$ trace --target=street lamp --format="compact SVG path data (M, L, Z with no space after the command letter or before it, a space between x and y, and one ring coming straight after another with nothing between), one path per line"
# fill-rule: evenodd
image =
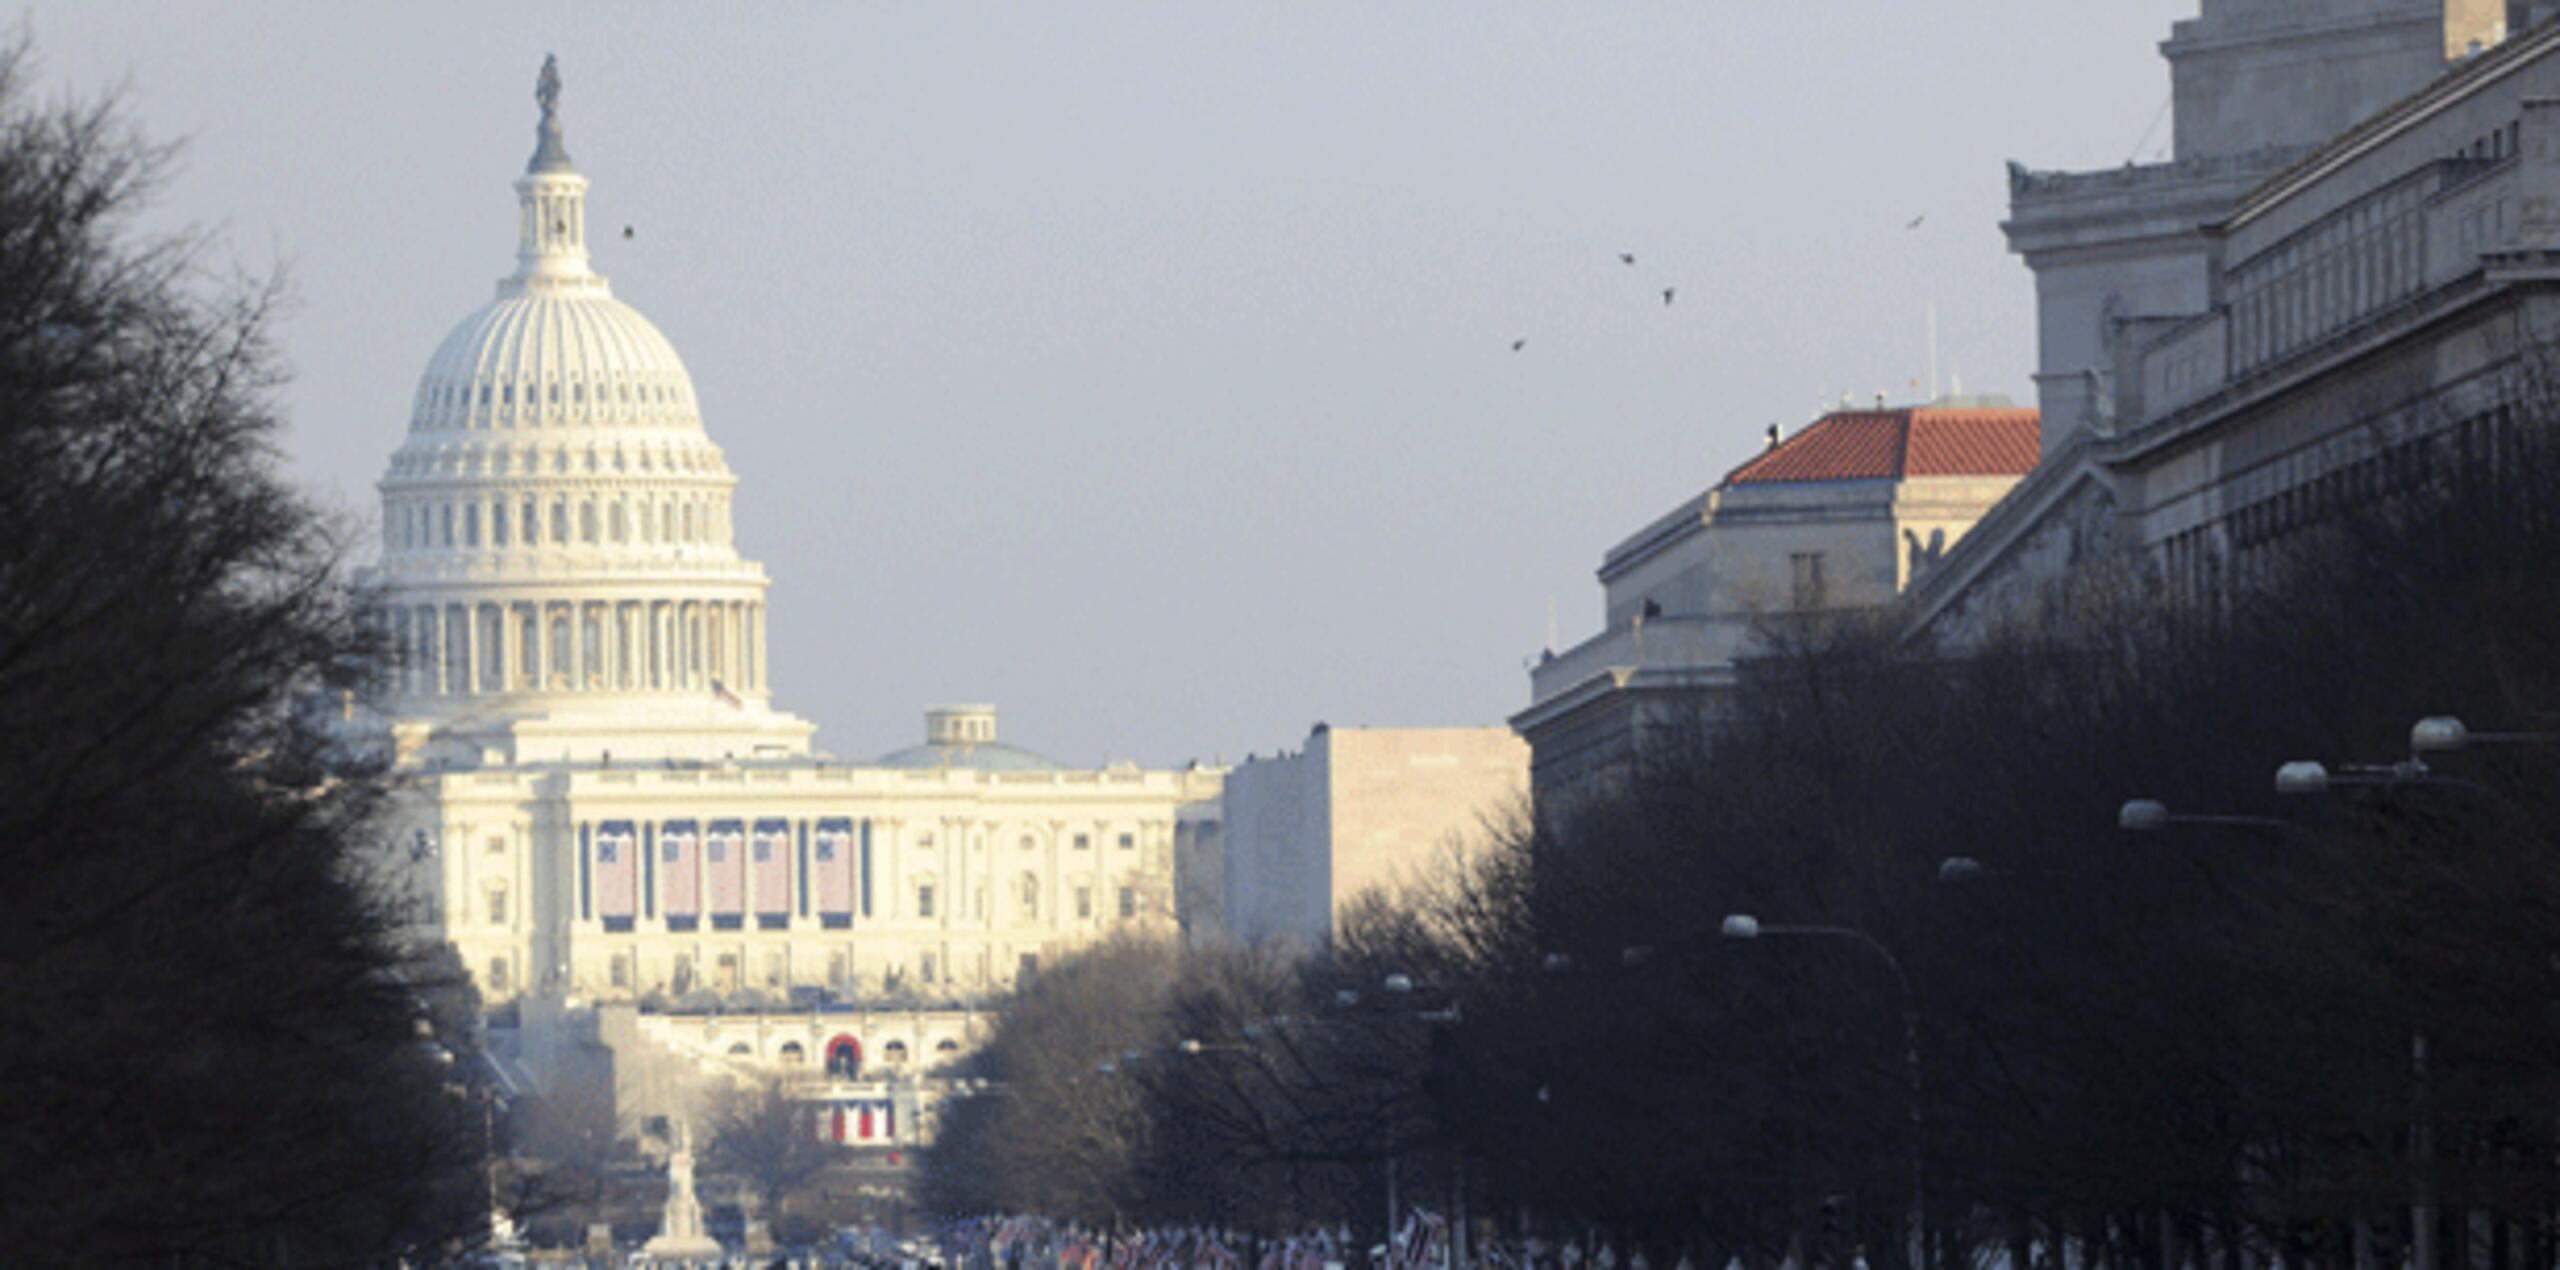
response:
M1918 1036L1918 1002L1907 973L1890 948L1875 937L1854 927L1819 924L1764 924L1753 915L1736 913L1725 916L1719 928L1724 939L1752 942L1765 936L1826 938L1850 941L1876 954L1890 971L1900 996L1908 1115L1910 1124L1911 1232L1910 1267L1919 1270L1926 1264L1929 1248L1926 1205L1924 1087Z
M2308 835L2310 831L2295 823L2278 817L2228 814L2174 813L2165 803L2155 799L2137 798L2122 803L2118 815L2118 828L2131 832L2158 832L2176 825L2206 825L2263 829ZM2279 792L2285 792L2285 777L2280 774L2278 780Z
M1942 859L1938 869L1938 878L1941 884L1957 885L1980 881L1993 876L1993 871L1980 860L1972 857L1955 856Z
M2560 734L2535 732L2471 732L2461 720L2452 716L2430 716L2419 720L2411 728L2410 747L2413 755L2464 750L2476 743L2501 744L2547 744L2560 738Z

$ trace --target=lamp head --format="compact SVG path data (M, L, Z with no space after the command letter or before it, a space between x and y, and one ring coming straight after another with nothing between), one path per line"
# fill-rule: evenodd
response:
M1989 869L1976 858L1959 856L1943 859L1938 870L1939 881L1943 884L1954 885L1981 880L1991 875Z
M1192 1038L1185 1038L1179 1044L1180 1051L1187 1055L1197 1055L1202 1052L1203 1046L1199 1040Z
M1382 985L1386 991L1399 995L1410 994L1414 988L1414 983L1410 976L1400 972L1390 974L1385 977Z
M2417 721L2411 729L2410 747L2413 754L2463 750L2468 740L2467 730L2460 719L2450 716L2431 716Z
M2330 776L2325 766L2316 761L2298 760L2281 764L2275 776L2275 791L2281 795L2303 795L2326 793L2330 787Z
M2125 802L2119 810L2118 825L2121 830L2144 832L2156 831L2167 827L2171 819L2169 808L2161 801L2149 799L2133 799Z
M1720 928L1722 936L1729 939L1756 939L1761 933L1760 924L1756 917L1745 914L1731 914L1724 918Z
M1571 954L1560 952L1548 952L1541 958L1541 969L1547 973L1563 973L1571 970L1575 964Z

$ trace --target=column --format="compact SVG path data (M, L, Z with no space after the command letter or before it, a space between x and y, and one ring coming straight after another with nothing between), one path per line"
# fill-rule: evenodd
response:
M583 602L572 601L565 604L567 623L567 680L571 691L584 691L585 679Z
M461 628L461 639L456 651L461 667L459 690L467 695L478 692L478 626L476 605L468 606L454 606L448 610Z

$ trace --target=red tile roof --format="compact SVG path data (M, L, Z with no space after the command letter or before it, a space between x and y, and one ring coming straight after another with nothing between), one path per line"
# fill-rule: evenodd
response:
M1728 473L1721 485L1857 480L1898 480L1916 477L1969 476L2024 476L2039 458L2039 413L2034 409L1916 408L1842 411L1825 416L1797 434Z

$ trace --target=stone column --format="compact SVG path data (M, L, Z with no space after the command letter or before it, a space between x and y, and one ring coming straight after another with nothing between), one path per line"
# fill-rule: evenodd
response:
M573 600L566 603L568 644L567 657L567 679L570 691L583 691L586 686L585 674L583 602Z
M467 694L475 694L479 691L478 682L479 660L477 605L452 606L449 611L458 617L462 632L462 638L456 651L461 665L460 690Z

